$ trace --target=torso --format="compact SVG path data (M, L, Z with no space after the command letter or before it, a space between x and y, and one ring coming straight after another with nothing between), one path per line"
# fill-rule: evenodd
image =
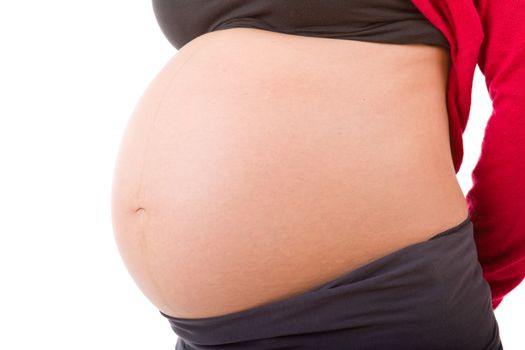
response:
M395 250L426 239L463 221L468 216L466 201L455 176L449 142L446 91L449 61L445 48L420 44L400 45L291 35L248 28L236 28L207 33L186 44L161 70L138 103L125 132L116 165L113 183L112 211L115 235L123 260L141 290L158 309L171 316L187 318L213 317L275 301L300 293Z

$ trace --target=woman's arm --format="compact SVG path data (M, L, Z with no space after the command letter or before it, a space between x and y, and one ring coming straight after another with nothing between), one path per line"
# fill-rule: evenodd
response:
M474 0L484 31L484 38L478 58L478 65L484 76L493 107L492 113L488 121L481 147L481 154L472 174L473 186L466 196L470 215L474 224L475 239L484 275L491 287L493 308L497 307L505 295L517 286L525 277L525 0Z

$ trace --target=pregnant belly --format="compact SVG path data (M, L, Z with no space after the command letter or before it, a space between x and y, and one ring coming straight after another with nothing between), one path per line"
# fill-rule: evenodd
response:
M159 310L176 317L194 318L216 316L279 300L319 285L356 267L407 245L424 240L463 221L468 209L455 175L450 154L445 93L448 69L448 53L441 48L422 45L399 45L296 36L246 28L235 28L205 34L182 47L155 77L136 106L125 131L116 162L112 192L112 214L115 237L123 261L140 289Z

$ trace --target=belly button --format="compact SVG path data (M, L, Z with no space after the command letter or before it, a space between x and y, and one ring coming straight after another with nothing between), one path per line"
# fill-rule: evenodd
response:
M145 209L141 207L140 207L134 211L136 212L134 213L140 213L144 211L145 211Z

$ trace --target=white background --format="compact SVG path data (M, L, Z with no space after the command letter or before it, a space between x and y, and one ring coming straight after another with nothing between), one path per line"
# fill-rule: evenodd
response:
M151 1L108 0L78 1L1 1L0 6L0 238L0 349L173 349L176 338L168 323L139 291L122 263L113 238L110 210L110 192L113 169L121 137L132 110L148 84L176 51L163 36L152 12ZM471 187L470 173L479 155L481 138L492 107L481 75L478 69L474 79L473 101L470 120L464 135L465 157L458 177L464 193ZM525 345L525 336L518 325L525 322L525 282L504 298L496 313L505 350L522 350Z

